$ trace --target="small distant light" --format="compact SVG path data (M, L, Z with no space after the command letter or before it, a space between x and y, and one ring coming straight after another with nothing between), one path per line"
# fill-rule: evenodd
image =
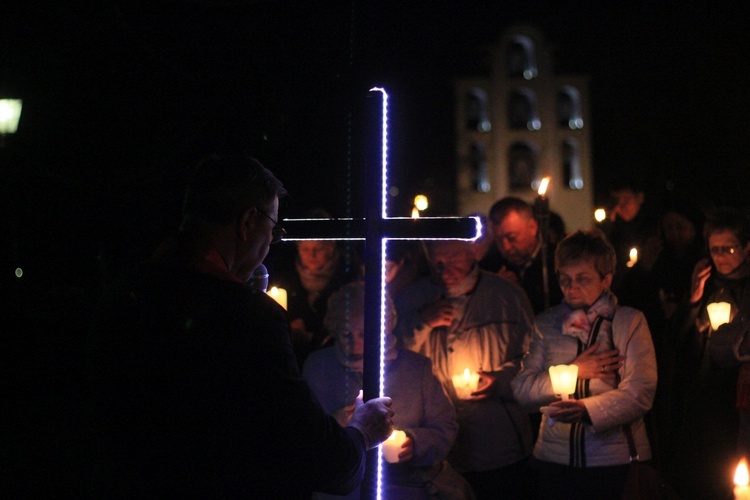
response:
M569 187L572 189L579 190L583 188L584 184L583 180L579 178L575 178L577 179L572 179L569 183Z
M267 142L268 140L268 135L264 133L263 136L263 141Z
M541 123L539 119L533 119L528 125L529 130L540 130L541 128Z
M525 71L524 69L523 75L526 80L530 80L534 78L535 74L535 72L531 69L526 69Z
M666 190L671 191L673 191L675 188L675 184L673 181L669 180L670 181L667 181L665 186Z
M23 274L23 269L19 267L17 268L16 268L14 273L17 279L18 278L22 278Z
M599 222L603 222L606 218L606 213L605 209L601 208L599 208L595 210L594 215L596 221Z
M427 209L429 204L428 203L428 199L425 195L421 194L418 194L414 199L414 205L418 210L423 211Z
M486 121L482 121L479 126L480 131L484 132L488 132L491 131L491 124L490 122L485 120Z
M390 196L395 197L399 195L400 194L400 190L399 189L397 186L392 186L391 188L390 186L389 192Z
M491 187L490 183L487 180L480 182L479 187L479 191L483 193L486 193L490 191Z

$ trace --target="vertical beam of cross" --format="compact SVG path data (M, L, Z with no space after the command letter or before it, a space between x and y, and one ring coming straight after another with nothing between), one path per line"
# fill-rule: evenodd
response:
M448 239L475 240L481 233L481 224L478 217L442 217L413 219L405 217L388 217L386 190L388 183L388 126L388 95L383 88L372 88L368 94L367 104L368 135L365 154L366 182L366 219L337 218L333 219L284 219L283 223L287 231L286 241L333 239L338 240L365 240L365 337L363 386L364 400L384 396L386 377L384 359L386 290L384 270L388 240L405 240ZM377 477L367 477L362 489L362 498L381 498L382 461L379 448L368 454L368 462L377 461ZM373 468L368 467L368 472L372 474Z

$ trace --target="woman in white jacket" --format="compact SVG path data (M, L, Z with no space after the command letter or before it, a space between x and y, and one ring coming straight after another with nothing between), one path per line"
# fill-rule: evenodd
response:
M538 334L524 359L522 369L512 383L514 395L518 402L530 408L546 407L533 453L532 468L537 472L538 498L620 498L632 453L625 433L631 433L639 461L650 460L651 453L643 417L651 407L656 389L657 373L652 339L644 316L640 311L627 307L617 307L616 298L609 289L615 267L615 251L602 232L594 230L574 232L559 244L555 253L555 266L564 298L561 304L537 316ZM563 401L553 392L548 369L557 364L578 364L578 381L575 394Z

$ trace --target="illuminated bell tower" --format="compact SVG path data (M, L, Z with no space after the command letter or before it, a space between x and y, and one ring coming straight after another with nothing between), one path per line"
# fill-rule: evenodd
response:
M515 26L508 30L491 50L491 74L483 77L459 79L455 84L456 146L459 214L478 212L486 215L493 203L504 196L516 196L532 203L541 177L551 177L548 195L551 210L561 215L569 232L593 225L593 197L588 90L588 77L553 74L549 48L540 32L528 26Z

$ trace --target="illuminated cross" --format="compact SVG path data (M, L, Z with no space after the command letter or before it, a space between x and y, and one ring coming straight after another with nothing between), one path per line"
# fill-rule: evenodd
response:
M376 131L367 138L366 164L366 219L339 218L335 219L283 219L287 233L285 240L365 240L365 338L363 388L365 400L383 396L385 379L384 366L384 319L386 295L385 282L385 259L388 240L475 240L481 233L481 224L478 217L440 217L428 218L388 217L386 200L387 172L387 112L388 96L383 88L372 88L368 94L367 119ZM380 498L382 461L378 453L378 470L376 498Z

